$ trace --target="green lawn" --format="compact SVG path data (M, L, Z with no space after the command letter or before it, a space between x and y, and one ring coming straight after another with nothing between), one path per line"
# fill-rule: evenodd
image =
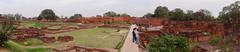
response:
M113 48L119 49L121 48L123 43L125 42L123 41L126 35L127 35L128 29L120 29L120 32L115 32L118 30L114 28L94 28L92 29L83 29L67 32L58 34L48 35L51 36L57 37L60 36L73 36L74 38L74 40L66 43L61 42L49 43L42 43L36 39L31 39L27 41L24 41L28 43L29 44L24 45L24 42L19 42L11 41L7 42L8 47L13 51L11 52L33 52L37 51L42 52L52 52L52 50L48 48L54 48L63 46L68 45L76 45L88 47L97 48L102 48L115 49Z
M16 43L23 45L28 46L41 45L44 43L42 40L36 38L32 38L30 39L29 39L25 41L16 41Z
M44 26L48 26L44 24L46 23L39 22L27 21L23 21L23 22L19 24L21 25L17 28L27 28L32 27L39 28Z
M54 51L48 48L42 47L29 47L21 45L15 42L10 40L11 41L5 42L6 47L8 47L11 51L12 52L52 52Z
M59 29L63 27L61 26L52 26L47 28L51 29Z
M85 29L73 31L59 34L51 35L56 37L59 36L66 36L64 35L72 36L74 37L74 41L69 42L69 44L78 44L84 46L90 47L103 48L115 48L122 39L123 41L124 36L127 34L128 30L126 29L121 29L121 31L119 32L115 32L118 30L111 28L96 28L92 29Z
M64 26L77 26L77 24L75 23L70 23L56 22L41 22L27 21L22 21L22 24L21 22L19 28L24 28L35 27L36 28L47 27L51 29L58 29L63 27ZM54 25L55 24L62 24L64 25L56 26L48 26L50 25Z

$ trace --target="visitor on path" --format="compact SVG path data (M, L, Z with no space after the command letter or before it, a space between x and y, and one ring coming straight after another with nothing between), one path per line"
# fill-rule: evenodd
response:
M133 42L137 44L139 44L140 39L138 29L136 26L135 29L134 27L132 32L133 38Z

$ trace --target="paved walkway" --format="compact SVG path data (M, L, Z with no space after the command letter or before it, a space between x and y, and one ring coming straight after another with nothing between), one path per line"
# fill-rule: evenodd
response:
M135 25L131 25L131 27L128 34L123 46L120 51L123 52L139 52L138 45L132 42L132 32L134 27L137 27Z

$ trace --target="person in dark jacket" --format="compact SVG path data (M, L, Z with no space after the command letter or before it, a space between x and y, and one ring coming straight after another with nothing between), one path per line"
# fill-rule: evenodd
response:
M133 42L136 42L137 41L136 32L134 31L138 28L134 28L132 32L133 37L132 41L133 39Z

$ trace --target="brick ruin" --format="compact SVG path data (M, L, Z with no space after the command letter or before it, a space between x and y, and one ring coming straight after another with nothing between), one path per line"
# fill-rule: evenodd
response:
M107 24L103 24L105 25L101 25L97 27L101 27L114 28L121 28L128 29L129 27L130 26L122 25L117 25Z
M77 46L67 46L65 47L61 47L60 49L54 48L56 49L52 49L57 52L110 52L110 51L102 49L90 48L83 47Z
M14 31L14 32L10 37L11 39L19 41L26 41L28 39L33 38L37 38L41 40L46 43L52 43L58 41L63 42L67 42L72 41L75 39L71 36L61 36L57 38L48 36L43 33L40 29L35 28L31 28L29 29L16 29L16 31Z
M141 30L139 31L144 32L140 34L142 46L143 45L145 48L146 46L152 38L156 36L160 36L166 34L173 34L177 36L183 36L189 38L189 40L194 40L200 42L206 42L210 41L213 37L220 36L224 36L228 33L230 33L225 31L229 30L224 28L224 24L219 22L213 21L164 21L166 22L162 23L161 28L155 28L160 26L157 26L141 28ZM149 30L151 28L154 30Z
M83 18L73 19L69 19L64 22L73 22L78 23L91 24L103 24L109 22L130 22L131 20L132 19L136 17L131 18L127 17L113 17L115 18L111 17L89 17L87 18Z
M42 30L44 34L54 34L66 32L73 31L74 30L85 29L94 28L98 26L96 25L86 25L88 24L81 25L77 25L73 27L71 26L64 26L61 25L63 24L59 24L51 25L53 24L49 25L51 24L46 24L50 26L46 27L42 27L41 30ZM61 26L63 27L61 28L53 29L47 27L51 27L52 26Z
M60 36L56 39L58 39L58 41L62 42L66 42L73 41L75 39L71 36Z
M31 28L29 29L16 29L10 37L11 39L16 40L22 41L32 38L37 38L43 36L45 36L45 34L44 34L39 30L41 29Z
M111 22L125 22L133 24L136 24L140 26L140 31L144 33L142 33L140 34L141 40L141 45L146 48L146 46L150 41L153 37L160 36L164 34L169 34L169 33L173 34L177 36L183 36L189 38L189 40L194 40L200 42L206 42L210 41L213 37L219 36L223 36L223 37L232 32L233 29L232 26L227 25L223 23L216 21L174 21L162 18L145 18L127 17L113 17L115 18L109 17L95 17L91 18L87 18L69 19L63 21L66 22L71 22L87 24L103 24L105 25L98 25L94 26L90 25L78 25L79 28L68 27L61 29L53 29L43 28L43 29L51 31L56 31L72 29L82 29L98 27L102 27L121 28L130 28L127 26L117 25L111 24L104 24L106 23L110 21ZM25 39L24 37L28 38L29 37L38 36L43 40L50 40L45 42L53 42L57 41L64 42L72 41L73 39L73 37L66 36L60 37L54 38L56 37L46 37L43 35L27 35L21 34L23 35L16 35L20 37L17 37L17 39ZM83 50L87 51L90 50L90 51L94 49L83 48L76 46L72 46L68 48L61 50L55 50L58 51L70 51L74 50L76 51ZM19 31L21 32L25 32L26 31ZM37 31L35 32L39 32L41 31ZM26 30L27 34L28 32ZM54 26L56 25L51 25ZM49 31L45 32L46 33Z
M155 26L159 26L165 24L163 23L168 21L168 19L162 18L134 18L132 19L131 19L129 23L133 24L137 24L137 25L146 27Z
M63 42L67 42L72 41L75 39L71 36L63 36L55 37L47 36L50 34L55 34L60 33L67 32L75 30L84 29L94 28L98 26L99 25L90 25L92 24L88 25L88 24L77 25L73 27L71 26L65 26L62 24L46 24L50 26L46 27L39 28L41 29L31 27L29 28L17 28L10 37L11 39L19 41L25 41L31 38L37 38L41 40L46 43L52 43L58 41ZM52 26L63 26L63 28L51 29L47 27L51 27ZM47 33L48 35L46 35Z
M109 17L95 17L91 18L82 18L71 20L67 20L70 22L76 22L88 24L105 24L106 21L117 22L125 22L133 24L136 24L140 26L141 27L140 31L143 32L140 36L141 36L141 41L143 46L146 46L153 37L163 35L161 34L166 34L170 33L175 35L178 36L182 36L187 37L190 39L188 40L193 40L201 42L207 42L214 37L219 36L225 36L231 32L233 28L230 26L226 26L226 24L216 21L174 21L163 18L145 18L127 17L115 17L117 18ZM116 25L110 24L112 25L104 25L101 27L117 27L121 25ZM155 30L149 30L149 28L153 28ZM161 28L157 28L160 26L162 26Z
M52 43L57 41L55 37L50 37L42 36L38 38L41 39L43 42L48 43Z
M89 24L91 25L83 24L85 25L78 25L79 29L88 29L97 27L99 25L93 25Z
M136 24L142 27L146 28L158 26L163 26L163 28L161 32L167 33L180 34L192 34L194 36L196 35L194 34L208 33L206 34L210 33L214 35L225 35L227 33L232 32L228 30L231 28L225 28L225 25L222 23L215 21L174 21L163 18L145 18L129 17L93 17L91 18L85 18L71 19L67 20L70 22L74 22L90 24L104 24L105 21L120 22L125 22L133 24ZM100 26L101 27L121 27L121 25L117 25L108 24ZM190 37L191 35L185 35ZM159 32L155 32L158 33L159 35ZM151 32L150 30L149 34ZM154 33L153 31L152 33ZM126 26L125 27L126 29Z

